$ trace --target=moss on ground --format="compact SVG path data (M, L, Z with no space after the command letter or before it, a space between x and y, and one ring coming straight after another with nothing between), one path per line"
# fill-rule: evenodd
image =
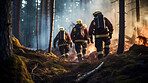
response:
M36 82L50 82L52 77L57 76L60 74L67 72L67 69L64 68L62 64L63 63L65 62L61 61L60 61L58 57L52 53L46 53L45 51L41 50L36 50L38 51L32 50L31 50L21 45L18 39L13 36L12 41L13 39L13 47L14 47L13 51L15 55L15 57L13 56L11 60L7 63L3 64L3 66L8 65L8 67L6 67L1 70L7 72L4 75L6 76L4 80L9 79L13 79L9 82L12 83L14 80L14 83L16 82L23 83L31 83L33 82L32 79ZM10 67L8 68L12 68L11 69L15 71L9 71L4 69ZM25 67L27 66L27 68L25 69L22 68ZM21 61L19 61L15 60L17 59ZM14 64L10 66L9 64ZM19 73L18 71L23 71ZM36 64L37 66L35 69ZM18 67L20 66L21 68ZM35 68L34 70L32 69ZM31 72L31 76L30 74ZM10 76L11 75L13 76Z
M133 45L128 52L126 52L120 55L110 55L105 58L104 59L105 63L101 71L97 72L95 75L91 76L89 80L88 79L88 83L98 83L96 82L103 83L146 83L148 82L147 78L148 80L147 74L148 76L148 71L147 73L148 67L148 47L143 46Z
M15 36L12 36L13 45L17 47L22 47L22 46L19 41Z
M21 59L22 58L20 58L16 55L12 55L14 56L10 56L2 65L1 63L0 70L1 74L0 79L1 77L1 82L8 83L34 83L29 72L28 72L27 68L25 64Z

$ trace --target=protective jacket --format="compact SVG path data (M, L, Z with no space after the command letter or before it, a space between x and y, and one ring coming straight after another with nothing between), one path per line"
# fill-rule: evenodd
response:
M106 31L101 31L101 33L95 33L96 24L94 20L92 21L90 26L89 29L89 35L92 36L90 35L95 35L96 38L104 37L108 37L110 35L108 33L112 34L113 32L113 27L110 21L105 17L104 16L104 20L105 24L104 22L105 27L104 25L105 29L107 25L108 31L106 28Z
M88 41L88 38L89 34L87 28L81 24L76 24L75 27L74 26L71 33L71 37L74 43L79 42L85 42L87 39ZM83 38L80 38L76 37L77 33L76 29L77 31L76 27L79 27L80 25L83 29L84 30L84 34L85 34Z
M103 41L104 43L104 51L106 57L109 53L110 46L109 48L110 42L111 37L112 39L113 27L111 23L106 17L101 17L103 18L101 22L99 21L98 22L99 25L97 26L96 22L97 24L97 22L95 18L97 17L97 15L91 23L90 27L89 28L89 32L92 44L93 43L92 39L93 41L92 35L96 36L95 37L95 47L97 48L98 58L99 59L101 59L103 56ZM103 25L103 28L99 26L102 25ZM97 19L99 20L101 19Z
M72 44L72 41L70 37L66 31L65 34L65 40L63 41L60 40L60 31L55 38L54 41L54 48L56 45L57 40L58 42L58 46L62 46Z

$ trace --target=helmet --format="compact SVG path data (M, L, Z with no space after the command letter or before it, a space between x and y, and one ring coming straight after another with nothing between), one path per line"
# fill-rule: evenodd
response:
M85 24L82 25L87 28L87 25Z
M77 19L77 24L82 24L82 20L80 18L78 21Z
M64 27L60 27L60 30L64 31Z
M96 16L98 14L102 14L102 12L98 10L94 12L93 15Z

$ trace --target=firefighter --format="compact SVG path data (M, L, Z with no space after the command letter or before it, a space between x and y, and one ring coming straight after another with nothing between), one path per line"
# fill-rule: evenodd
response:
M73 28L71 34L72 41L75 43L75 48L77 53L78 61L81 62L82 60L82 53L83 55L84 58L86 53L87 47L87 43L89 43L89 41L88 37L89 39L88 35L88 31L86 27L87 27L85 23L85 25L82 24L82 20L80 18L77 22L77 23ZM82 52L81 51L82 48Z
M55 49L56 47L56 43L58 40L58 44L59 48L62 58L65 58L63 57L68 58L69 52L68 54L69 50L69 44L72 49L72 41L69 35L67 35L69 34L65 32L64 27L60 27L60 31L59 32L55 38L54 41L54 45L53 43Z
M95 37L95 46L97 49L98 59L101 59L103 56L103 42L105 43L104 48L104 53L106 57L109 53L109 49L110 41L111 37L112 39L113 27L110 21L105 17L103 15L101 11L95 11L93 14L94 18L91 23L89 29L89 33L91 41L92 44L93 42L93 34Z

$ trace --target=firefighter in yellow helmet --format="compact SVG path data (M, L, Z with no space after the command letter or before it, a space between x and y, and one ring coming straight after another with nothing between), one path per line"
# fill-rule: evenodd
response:
M84 58L86 53L87 47L87 43L89 43L89 38L88 40L89 36L88 38L89 34L88 36L88 31L86 27L86 24L85 27L82 23L82 21L80 18L77 22L77 25L76 23L75 28L74 26L71 33L71 37L74 43L75 43L75 47L77 54L77 56L80 63L82 60L82 53ZM81 49L83 49L82 51L81 53Z
M110 21L105 17L103 15L101 11L95 11L93 14L94 18L91 23L89 29L89 33L92 44L93 42L93 37L92 35L96 36L95 37L95 47L97 48L98 58L99 59L101 59L103 56L103 42L105 43L104 48L104 52L106 57L107 56L109 52L110 39L112 38L113 28L113 27Z
M59 51L60 49L61 56L64 57L68 58L69 52L68 54L69 50L69 44L71 48L72 46L72 41L69 35L67 35L69 34L65 32L64 27L60 27L60 30L56 37L55 37L53 45L54 45L54 48L56 48L56 43L58 40Z

